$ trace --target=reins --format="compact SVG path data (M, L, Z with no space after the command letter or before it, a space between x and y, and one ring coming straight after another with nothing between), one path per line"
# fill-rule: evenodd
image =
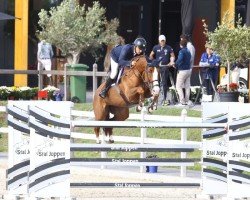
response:
M135 76L143 81L143 85L149 89L152 89L153 86L157 86L158 85L159 87L159 84L155 85L152 84L157 81L158 83L158 80L154 80L150 81L149 78L149 74L148 67L146 64L144 71L143 70L142 75L139 70L133 66L130 67L130 70L133 70L133 72ZM144 56L139 56L135 58L136 63L141 57L142 57ZM133 58L132 62L134 60Z

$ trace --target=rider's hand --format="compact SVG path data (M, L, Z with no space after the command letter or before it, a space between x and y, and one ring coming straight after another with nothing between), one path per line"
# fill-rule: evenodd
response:
M136 62L137 61L132 61L131 64L131 66L134 66Z

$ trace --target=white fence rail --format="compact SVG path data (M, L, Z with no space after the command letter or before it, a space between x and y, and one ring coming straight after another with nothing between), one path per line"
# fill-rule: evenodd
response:
M132 143L139 144L161 144L165 145L180 144L194 145L197 149L201 149L201 142L195 141L187 141L187 128L191 127L190 122L195 123L200 126L201 122L201 118L196 117L186 117L186 110L183 110L181 116L171 116L153 115L147 114L144 109L140 114L130 114L129 120L141 120L140 124L141 128L141 135L137 137L127 136L113 136L115 141L120 142ZM160 126L164 127L168 127L182 128L180 133L182 138L179 140L164 139L154 138L147 138L147 128L152 128L152 126L148 120L153 121L159 121L153 123L156 124L156 123ZM74 141L74 139L84 139L91 140L95 141L96 139L93 133L89 133L75 132L73 127L82 123L86 124L86 120L90 120L94 118L94 113L90 111L85 111L71 110L71 118L76 120L72 121L72 128L71 137ZM121 123L116 123L118 127L120 124L124 124L126 128L126 126L131 126L138 127L138 122L132 121L126 121ZM106 126L104 125L110 126L105 122L87 121L89 123L89 127L93 127L93 125L98 126ZM181 176L186 177L186 166L181 166ZM0 132L4 133L8 133L8 129L9 128L5 127L0 128ZM6 112L6 108L3 106L0 107L0 112ZM144 158L148 155L144 152L141 152L141 158ZM105 152L101 153L101 158L106 158L106 153ZM181 153L181 158L186 158L186 153ZM178 122L184 122L185 125L180 126ZM145 172L145 170L142 166L140 169L141 172ZM79 120L79 118L85 118L85 120ZM207 125L206 124L202 124L202 127ZM216 126L222 126L221 124ZM183 128L182 127L186 126L186 128Z
M188 145L184 139L180 142L185 144L158 145L138 144L103 144L99 145L79 144L70 144L71 130L72 124L76 127L93 127L97 126L122 127L153 128L164 128L162 127L181 128L177 123L143 121L143 114L140 122L133 121L117 122L102 124L97 125L97 121L84 120L73 121L69 121L71 104L66 112L65 107L62 103L60 108L55 109L55 102L34 102L35 105L41 103L40 111L29 101L20 102L15 102L20 111L18 113L11 104L8 108L9 119L16 123L9 123L10 132L9 135L9 164L7 184L9 190L13 190L13 194L32 193L44 196L51 196L48 192L60 191L55 197L65 196L61 192L66 192L56 183L65 183L65 176L69 181L70 169L70 164L95 165L103 165L136 166L140 167L156 165L163 166L192 166L194 162L201 159L183 158L187 155L182 154L181 158L109 158L70 158L70 151L135 151L139 152L149 150L149 152L188 152L196 150L195 145ZM209 130L203 129L202 164L202 189L205 194L212 195L220 194L229 198L245 198L250 197L249 182L250 178L249 174L250 170L249 137L249 128L250 124L249 105L234 103L210 103L203 106L203 119L204 123L198 122L186 123L185 118L186 114L184 109L182 113L182 122L178 123L187 128L209 128ZM117 187L115 183L92 183L84 181L85 182L75 183L66 182L65 187L69 197L69 187L88 187L92 186L113 187ZM159 187L163 186L168 187L177 187L175 183L144 183L131 183L147 187ZM28 132L19 131L20 121L28 128ZM181 187L192 186L200 186L200 184L194 183L181 183ZM23 112L22 104L26 104L26 113ZM22 183L26 183L27 188L22 188ZM45 188L44 193L40 193L40 188ZM40 178L32 179L34 174ZM44 109L46 109L50 116L46 115ZM185 128L181 134L185 137ZM15 189L23 189L23 193L19 191ZM66 113L68 113L67 117L62 120ZM186 170L182 167L182 174ZM23 170L19 175L19 168ZM56 182L52 182L48 179L56 180ZM144 138L142 138L141 143L144 143ZM71 102L60 102L69 104ZM21 134L18 138L17 134ZM57 111L55 114L53 110Z
M40 90L43 88L43 76L49 74L55 75L59 75L64 76L64 97L67 98L68 94L68 89L67 85L69 84L68 77L71 76L92 76L93 91L93 95L97 88L98 83L97 78L99 77L103 77L107 76L107 72L102 72L104 71L98 72L97 69L98 67L96 63L94 63L93 66L93 71L71 71L67 69L67 65L65 65L64 70L19 70L5 69L1 69L0 74L21 74L34 75L38 75L38 86Z

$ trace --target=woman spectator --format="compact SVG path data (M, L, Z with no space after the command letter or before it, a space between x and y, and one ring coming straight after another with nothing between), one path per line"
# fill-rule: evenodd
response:
M202 54L201 59L199 65L205 68L202 68L201 73L203 85L206 89L207 95L213 95L213 89L210 81L211 79L216 89L218 78L218 74L219 70L220 60L219 56L214 53L212 48L207 44L206 45L206 52Z

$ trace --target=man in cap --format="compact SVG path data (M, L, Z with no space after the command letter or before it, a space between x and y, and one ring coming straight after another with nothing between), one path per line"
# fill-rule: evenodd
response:
M172 47L166 44L166 38L164 35L160 35L158 39L159 40L159 44L154 46L149 56L150 60L156 59L161 61L160 66L161 81L161 85L163 90L163 98L162 105L169 105L171 101L167 100L168 83L169 77L169 66L174 65L175 57Z

